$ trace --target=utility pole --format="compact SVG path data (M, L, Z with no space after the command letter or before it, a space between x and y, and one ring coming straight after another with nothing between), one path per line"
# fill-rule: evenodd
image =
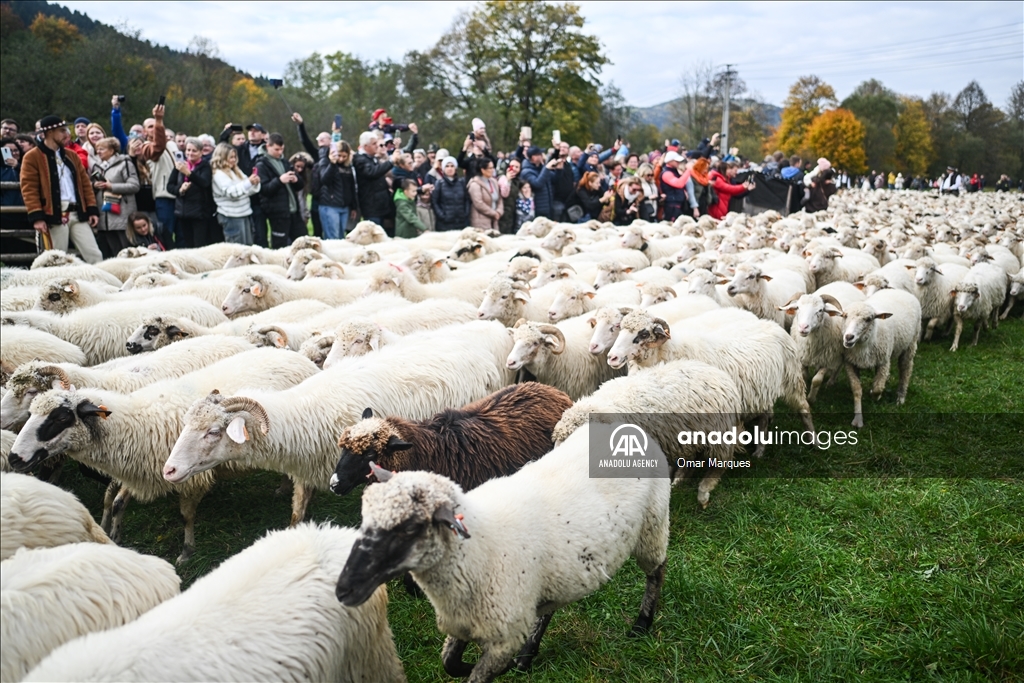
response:
M729 147L728 137L730 106L730 94L732 77L738 73L732 70L732 64L727 64L724 74L725 78L724 98L720 147L727 155Z

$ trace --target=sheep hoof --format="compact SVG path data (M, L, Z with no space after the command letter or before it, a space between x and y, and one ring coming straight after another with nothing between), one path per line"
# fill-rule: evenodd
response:
M194 547L190 546L185 546L182 552L176 560L176 565L181 565L190 560L194 552Z
M521 672L526 672L531 671L535 655L519 655L513 658L513 668Z
M626 636L636 638L646 636L650 632L651 626L651 618L638 617L636 621Z
M864 424L863 418L862 414L856 414L852 423L852 426L862 428Z
M707 509L709 502L709 492L703 491L699 492L697 498L702 510Z

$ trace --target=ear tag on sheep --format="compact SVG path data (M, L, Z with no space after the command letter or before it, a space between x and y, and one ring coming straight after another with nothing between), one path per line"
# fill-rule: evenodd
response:
M229 424L227 428L227 433L230 439L239 444L244 444L249 438L248 432L246 427L244 418L240 416L236 416Z
M395 473L380 467L374 462L370 460L369 465L371 471L371 475L375 476L379 482L384 483L388 481L393 477Z

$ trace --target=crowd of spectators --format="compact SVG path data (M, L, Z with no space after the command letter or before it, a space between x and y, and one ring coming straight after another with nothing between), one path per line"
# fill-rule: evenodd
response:
M311 139L301 114L292 114L303 149L286 151L284 137L256 122L226 124L217 139L208 134L191 135L165 127L163 103L153 108L151 117L124 130L120 98L111 100L110 134L99 123L80 117L70 124L56 116L43 117L27 135L10 119L2 120L3 181L18 181L22 190L4 190L3 205L25 204L28 222L58 249L72 241L88 262L110 257L129 245L163 249L203 246L218 241L281 247L309 231L328 239L342 238L358 218L377 222L392 236L413 237L425 231L473 228L509 233L538 216L577 224L593 220L626 226L634 220L673 220L681 215L722 217L731 210L742 210L744 197L763 185L784 188L789 210L825 210L830 196L842 188L936 189L944 193L981 191L985 186L985 177L962 175L951 167L937 180L905 179L901 173L875 173L855 178L821 158L814 162L776 152L759 164L740 157L737 149L721 150L717 133L689 150L678 140L666 140L661 148L642 152L621 138L606 147L598 143L572 145L555 130L549 145L540 146L525 126L513 151L495 150L482 119L473 119L470 130L456 154L435 144L420 146L418 125L395 123L384 108L376 111L354 147L343 139L339 121ZM1002 175L995 189L1010 190L1010 179Z

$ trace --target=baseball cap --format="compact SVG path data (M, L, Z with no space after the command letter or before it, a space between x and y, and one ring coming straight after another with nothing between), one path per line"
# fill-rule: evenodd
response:
M544 153L543 149L538 146L534 145L529 148L527 152L527 159L537 155L543 155Z
M257 123L252 123L246 126L246 130L256 130L263 133L267 132L265 128L261 124Z
M674 151L669 151L664 158L665 163L675 161L679 162L684 161L684 157Z

